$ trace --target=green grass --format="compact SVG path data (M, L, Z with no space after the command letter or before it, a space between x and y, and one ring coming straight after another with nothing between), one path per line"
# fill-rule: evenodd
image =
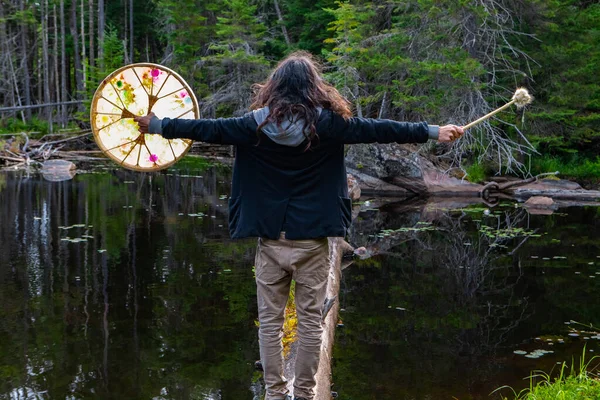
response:
M218 164L207 159L201 156L191 155L186 155L169 169L183 171L198 171L202 172Z
M29 138L39 138L44 135L50 133L48 121L42 119L37 116L33 116L30 120L25 123L19 118L7 118L0 121L0 134L18 134L22 132L26 133ZM67 125L66 130L77 130L79 129L77 125L74 121L70 121ZM58 122L54 120L54 133L58 133L62 130Z
M600 379L591 364L599 358L597 355L587 362L582 358L578 369L573 365L570 369L564 362L561 366L559 376L553 381L549 374L542 372L537 372L530 377L530 387L525 389L517 393L510 387L514 394L510 397L501 397L505 400L600 400ZM500 387L497 391L508 388L506 387Z
M23 132L27 133L32 132L37 132L37 134L28 136L32 137L36 137L41 136L49 132L49 126L47 122L36 117L34 117L25 124L20 118L9 118L1 122L0 123L0 133L18 133Z
M568 159L551 156L544 156L534 158L533 157L531 171L533 175L541 173L559 171L559 176L563 178L583 178L587 179L594 178L600 178L600 156L595 159L583 158L578 156L574 156Z
M488 172L486 167L480 163L475 163L465 168L467 174L466 179L470 182L475 183L479 183L484 181L487 177Z

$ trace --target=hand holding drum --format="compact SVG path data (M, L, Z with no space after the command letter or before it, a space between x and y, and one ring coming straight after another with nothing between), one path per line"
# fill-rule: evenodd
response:
M149 130L141 131L139 119L147 120L156 113L162 118L166 117L188 119L199 119L199 109L197 101L188 84L175 72L161 65L146 63L128 65L117 70L103 80L92 99L91 122L95 140L102 151L122 167L138 171L157 171L171 166L185 155L192 145L192 141L185 139L166 139L159 135L146 134Z

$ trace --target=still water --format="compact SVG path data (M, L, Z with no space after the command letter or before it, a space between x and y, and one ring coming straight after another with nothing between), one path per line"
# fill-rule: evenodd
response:
M91 168L67 182L49 182L36 173L0 172L0 399L254 399L261 392L260 376L252 367L258 356L255 293L252 271L255 240L231 241L227 234L227 217L230 171L222 167L201 168L183 163L175 170L153 174L133 173L107 165ZM333 380L340 399L490 399L489 393L504 384L519 389L529 384L522 379L538 368L550 372L560 362L600 353L599 333L578 323L600 325L600 241L600 216L597 208L568 208L549 216L534 216L511 204L486 212L481 206L403 202L381 205L376 200L356 205L350 243L367 247L372 257L345 268L339 302L342 308L333 359Z

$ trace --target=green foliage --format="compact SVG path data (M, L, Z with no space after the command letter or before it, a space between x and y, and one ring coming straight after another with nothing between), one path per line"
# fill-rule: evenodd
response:
M35 132L35 134L29 136L33 138L41 137L49 132L49 126L47 121L43 120L38 117L34 116L32 119L26 122L19 118L9 118L4 120L0 120L0 133L6 133Z
M568 178L582 178L586 179L593 178L600 178L600 157L594 158L596 159L584 158L576 154L575 155L562 157L546 155L532 159L532 174L538 174L548 172L553 172L558 171L561 177Z
M537 146L543 153L551 155L564 155L569 153L578 152L585 157L595 157L600 149L600 132L597 125L600 120L600 87L596 78L600 75L600 29L600 4L564 0L550 3L547 7L550 12L536 28L536 34L541 40L528 43L532 57L540 62L533 72L536 79L535 89L536 101L534 109L529 118L532 120L530 126L535 130Z
M191 155L188 155L179 161L175 165L171 167L172 170L183 171L204 171L210 168L216 167L213 163L205 158Z
M502 112L501 118L516 124L544 157L558 156L566 160L573 154L592 161L600 151L600 86L596 78L600 75L600 3L565 0L486 3L446 0L410 0L402 2L374 2L363 0L279 0L279 15L273 1L251 0L133 0L134 43L129 43L127 2L106 2L106 27L103 58L92 66L84 59L87 83L83 97L87 107L96 87L107 74L126 63L144 61L162 63L176 70L195 89L204 117L239 115L247 110L252 93L251 84L264 80L270 67L291 51L304 48L324 58L327 79L352 101L357 112L363 116L462 124L489 108L501 104L520 84L529 87L537 99L524 116ZM23 12L14 0L3 9L6 34L18 34L22 26L27 26L30 44L39 39L42 27L40 6L26 1ZM480 160L494 143L480 131L474 130L475 139L462 149L469 161ZM38 75L42 55L39 46L34 46L30 56L33 102L43 102L35 96L42 93ZM66 35L69 83L74 81L73 39L67 26ZM519 142L514 126L493 121L502 135ZM8 77L21 67L16 48L11 67L8 61L3 64ZM50 2L50 41L54 41L51 11L57 2ZM75 85L69 84L69 98L76 98ZM5 103L13 102L8 90L3 98ZM87 108L77 119L87 122ZM133 46L135 59L129 60L129 51ZM65 9L69 15L70 5L67 1ZM85 6L83 20L89 17ZM290 41L284 40L283 27Z
M467 175L466 176L467 180L473 183L479 183L484 181L487 177L489 172L485 166L481 163L474 163L467 167L466 170Z
M206 95L208 102L217 105L215 114L222 116L231 116L231 114L239 114L246 111L250 105L251 85L265 78L269 64L260 52L265 28L259 21L256 15L257 6L246 0L224 0L215 27L215 38L208 46L207 51L208 55L202 58L206 68L208 82L220 82L218 86L209 84L209 91Z
M219 1L190 1L156 0L156 26L160 29L154 33L159 35L167 47L167 51L172 50L172 58L167 60L166 64L173 67L177 67L182 74L188 79L197 77L194 65L200 57L203 49L214 35L214 23L208 23L208 18L212 11L219 9Z
M514 393L514 397L511 396L510 399L519 400L595 400L600 398L600 381L597 376L593 373L588 372L595 360L599 358L597 355L590 360L585 362L585 348L579 366L573 364L570 369L565 363L562 363L558 377L553 380L550 374L543 372L537 372L530 377L530 387L518 393ZM506 396L502 400L510 400Z
M91 103L94 93L102 80L111 73L124 65L124 50L123 43L119 38L117 29L113 25L108 25L105 33L104 42L104 58L101 64L94 66L86 65L86 69L88 70L86 86L86 90L83 97L85 110L76 116L80 121L88 121Z
M334 15L329 10L337 8L337 0L287 0L279 2L285 14L284 15L285 24L293 42L292 47L306 50L318 55L323 51L325 41L331 37L328 28L329 24L334 21Z

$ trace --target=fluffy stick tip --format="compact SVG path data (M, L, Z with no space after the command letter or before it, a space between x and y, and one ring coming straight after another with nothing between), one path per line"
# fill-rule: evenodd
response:
M515 102L515 103L519 108L524 107L529 104L533 101L533 98L525 88L518 88L515 92L512 98Z

